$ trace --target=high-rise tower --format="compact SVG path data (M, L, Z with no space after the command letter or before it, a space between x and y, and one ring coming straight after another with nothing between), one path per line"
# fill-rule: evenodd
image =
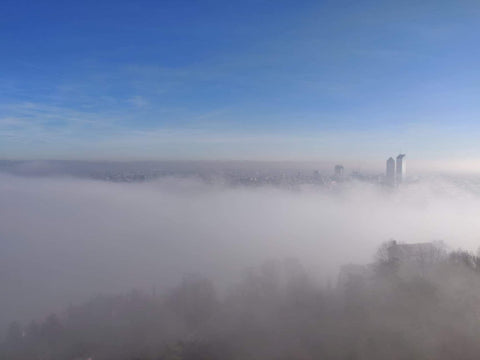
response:
M396 159L396 179L397 185L401 183L405 179L406 175L406 155L404 154L399 154Z
M344 171L344 167L341 165L335 165L334 170L334 176L338 179L344 178L343 177Z
M394 186L395 182L395 161L391 156L386 162L386 178L385 176L386 184L388 184L390 186Z

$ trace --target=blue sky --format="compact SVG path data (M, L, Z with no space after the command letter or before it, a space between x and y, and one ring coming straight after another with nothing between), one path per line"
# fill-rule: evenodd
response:
M0 7L0 158L158 159L286 159L290 160L384 158L403 150L423 161L447 156L460 159L480 159L479 131L480 95L480 3L476 1L249 1L21 1L2 0Z

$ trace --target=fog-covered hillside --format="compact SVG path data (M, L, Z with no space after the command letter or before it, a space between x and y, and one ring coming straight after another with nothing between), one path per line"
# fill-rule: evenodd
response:
M2 358L17 360L31 359L164 360L292 359L444 359L477 359L479 350L480 259L471 253L458 251L448 253L441 244L409 245L393 245L390 241L379 248L372 264L363 266L369 271L350 272L333 284L319 286L297 260L271 261L243 273L241 280L231 284L226 292L220 294L213 283L204 277L191 275L169 290L157 289L150 292L133 291L123 295L101 295L38 321L22 324L15 322L10 325L0 351ZM401 257L395 257L403 247L410 250Z

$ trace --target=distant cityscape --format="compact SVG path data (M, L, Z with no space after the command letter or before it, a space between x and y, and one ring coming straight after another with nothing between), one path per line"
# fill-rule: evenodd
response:
M386 174L372 174L371 172L349 171L341 164L334 165L332 174L327 171L316 170L303 164L291 164L252 162L204 162L186 161L182 162L166 161L138 162L112 162L66 161L0 161L0 173L32 177L62 177L79 178L122 183L137 183L153 181L164 178L196 179L208 183L216 183L234 186L254 186L271 185L283 187L294 187L304 185L334 187L353 181L359 181L394 187L405 181L406 175L406 154L399 154L395 160L391 157L386 161Z
M386 162L386 171L384 177L379 176L373 177L367 177L355 172L353 172L350 178L360 180L374 180L379 183L392 187L397 186L404 182L406 178L406 154L400 154L396 157L396 161L393 157L388 158ZM345 170L343 165L338 164L334 166L334 174L331 180L338 181L342 181L346 180L344 174L344 170Z

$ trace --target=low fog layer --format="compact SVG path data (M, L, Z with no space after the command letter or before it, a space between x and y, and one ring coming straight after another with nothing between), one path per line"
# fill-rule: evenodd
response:
M337 266L347 263L369 263L379 244L391 238L406 242L442 240L452 248L476 249L480 243L480 196L457 183L438 180L418 182L393 191L371 184L355 182L334 188L311 187L289 190L265 186L253 188L206 184L196 180L168 178L149 183L131 184L60 178L30 178L1 175L0 180L0 281L3 290L0 300L0 324L3 328L12 320L27 321L84 301L94 294L124 292L133 288L162 291L178 283L185 274L202 274L221 286L234 280L243 269L260 264L269 259L297 258L321 282L336 281Z

